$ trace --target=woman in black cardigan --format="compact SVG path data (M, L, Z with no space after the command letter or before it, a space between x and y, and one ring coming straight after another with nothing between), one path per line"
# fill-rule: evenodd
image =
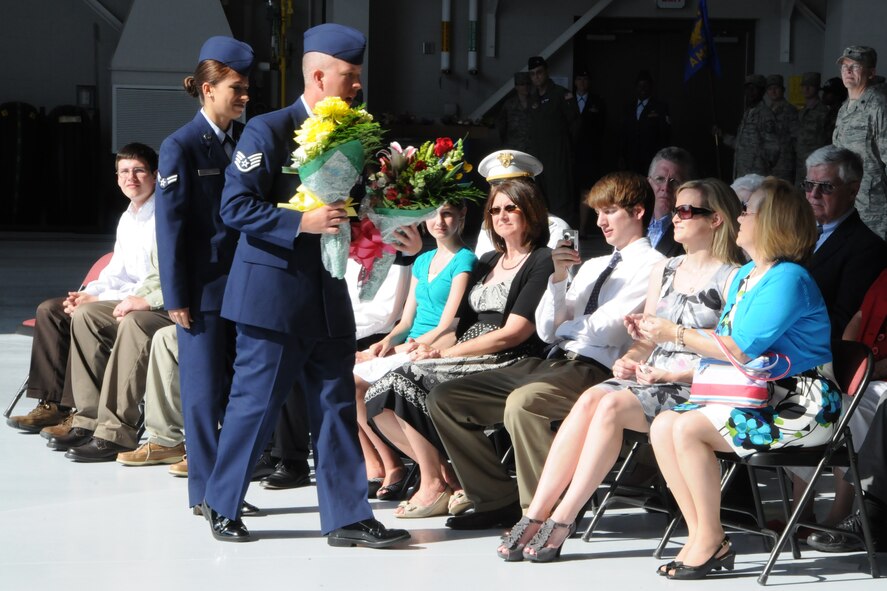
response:
M540 354L542 344L535 332L534 314L553 269L550 249L545 246L549 239L547 217L543 196L534 182L527 178L510 178L492 186L485 208L485 224L496 250L483 256L475 269L469 290L461 305L456 328L431 345L422 345L413 350L411 362L391 372L372 385L366 396L368 418L384 436L420 466L421 485L410 500L397 509L396 516L404 518L426 517L456 513L467 508L468 502L444 456L444 449L429 417L425 403L426 394L437 384L473 373L507 366L524 357Z

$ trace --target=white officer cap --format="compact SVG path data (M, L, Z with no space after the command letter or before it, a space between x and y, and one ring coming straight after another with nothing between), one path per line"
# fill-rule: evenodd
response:
M482 159L478 167L478 172L489 182L511 178L526 177L535 177L543 171L543 164L535 156L516 150L504 149L493 152Z

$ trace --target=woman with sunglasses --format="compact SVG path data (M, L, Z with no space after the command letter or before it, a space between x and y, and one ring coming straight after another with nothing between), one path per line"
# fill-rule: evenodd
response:
M829 316L818 287L803 266L818 238L813 212L802 193L785 181L769 176L743 207L736 241L752 260L737 272L731 283L724 311L714 331L694 329L660 318L645 317L639 324L641 334L655 342L681 340L689 350L709 358L728 359L714 337L742 364L764 355L780 354L790 362L790 368L782 358L770 374L786 376L768 384L769 399L758 403L746 398L732 404L722 396L709 403L688 402L658 415L651 428L651 439L658 464L688 526L688 539L674 561L660 566L658 573L676 579L698 579L719 568L733 569L735 554L720 522L720 472L716 452L732 452L740 456L790 446L818 446L829 441L841 412L841 394L834 381L831 363Z
M685 348L679 340L656 344L639 336L638 324L645 314L632 314L625 318L625 326L636 341L613 366L614 379L589 388L580 397L558 431L551 448L534 497L525 515L502 541L497 550L499 556L507 561L531 560L537 563L558 559L563 544L572 532L577 515L618 459L624 429L647 433L653 419L660 411L685 401L699 356ZM644 313L659 316L684 325L703 328L713 328L720 315L729 276L742 261L742 254L735 242L739 204L733 191L718 179L706 179L683 184L677 191L673 219L675 240L682 244L687 254L663 261L652 271Z
M483 216L496 251L484 255L475 268L457 314L458 324L431 344L420 344L411 354L411 362L386 374L369 388L366 395L367 415L377 429L400 450L417 462L421 474L420 486L410 500L399 507L395 516L403 518L427 517L462 512L470 505L464 493L453 495L461 487L446 460L444 448L429 417L425 402L427 394L437 384L466 375L509 365L524 357L542 354L542 343L536 335L534 314L553 269L550 249L545 246L548 241L547 213L541 192L531 177L541 171L541 162L529 155L504 151L489 155L479 164L479 172L493 183Z

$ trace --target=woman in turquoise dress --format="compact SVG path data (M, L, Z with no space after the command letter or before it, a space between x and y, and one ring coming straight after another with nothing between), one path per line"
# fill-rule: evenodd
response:
M436 248L417 257L413 265L410 289L400 320L387 335L364 351L358 353L354 372L360 441L367 463L381 463L384 468L384 479L369 480L370 493L383 500L397 497L401 492L406 474L405 468L399 455L368 426L364 397L371 384L390 371L409 361L411 352L421 345L431 345L452 329L460 303L469 283L469 278L477 260L472 251L465 246L461 234L467 209L464 205L444 204L425 224L426 231L436 240Z
M829 317L818 287L802 265L811 252L818 236L811 208L801 193L787 182L770 177L743 205L737 242L753 260L739 270L730 287L725 310L715 331L728 351L745 364L763 355L776 353L786 356L773 371L776 376L789 369L785 377L769 384L769 400L756 407L690 401L658 415L651 428L651 438L658 463L688 526L688 540L674 561L660 567L659 574L678 579L698 579L719 568L733 569L735 555L720 523L720 472L715 452L733 452L741 456L788 446L814 446L824 444L832 435L841 411L841 394L834 382L831 362ZM710 331L692 330L660 318L646 317L640 324L641 333L655 342L683 341L686 347L706 357L726 359Z

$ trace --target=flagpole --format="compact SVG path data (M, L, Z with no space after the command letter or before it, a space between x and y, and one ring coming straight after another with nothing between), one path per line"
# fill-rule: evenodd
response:
M712 125L717 128L717 114L714 90L714 74L713 76L711 61L706 64L706 68L708 75L710 103L712 119ZM722 176L720 145L720 139L719 134L712 134L714 139L715 148L716 164L717 178L724 180ZM734 179L728 179L731 181Z

